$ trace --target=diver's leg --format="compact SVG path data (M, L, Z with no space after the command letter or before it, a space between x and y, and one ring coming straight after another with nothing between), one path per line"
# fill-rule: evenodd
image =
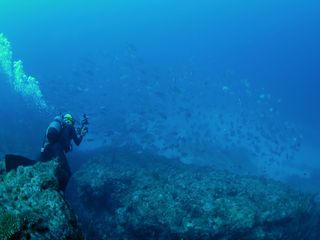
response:
M71 176L71 171L61 144L56 143L58 144L52 144L48 145L43 153L41 153L41 161L45 162L51 160L55 158L58 158L59 166L60 164L59 169L56 176L59 182L59 190L65 191L66 188L68 183Z
M60 168L58 173L59 185L59 189L63 191L65 191L70 178L72 174L66 157L64 153L62 152L60 155L59 160Z
M54 154L56 146L54 145L56 144L48 144L43 150L40 154L40 156L39 160L43 162L46 162L51 160L52 159L53 159Z

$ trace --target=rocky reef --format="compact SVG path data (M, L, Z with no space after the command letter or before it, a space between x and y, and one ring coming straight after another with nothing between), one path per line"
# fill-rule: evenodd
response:
M4 167L4 162L2 159L0 170L0 240L19 239L35 239L39 240L44 239L76 239L84 239L75 215L62 195L58 190L58 183L57 176L60 166L59 162L55 160L45 163L39 162L33 166L25 167L20 167L15 171L5 172Z
M75 174L74 185L77 189L77 193L69 196L81 219L88 239L225 239L249 240L270 239L291 239L318 239L320 222L319 207L314 204L311 195L300 194L277 182L255 177L243 177L210 168L183 164L175 160L171 160L145 153L141 154L133 153L119 149L114 149L103 152L89 161Z

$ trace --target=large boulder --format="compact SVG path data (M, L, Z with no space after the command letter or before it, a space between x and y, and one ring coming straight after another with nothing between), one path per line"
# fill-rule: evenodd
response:
M319 209L313 202L311 195L300 194L277 182L255 177L243 177L209 168L186 165L174 160L170 160L149 154L136 154L120 150L111 150L97 156L87 163L75 175L78 191L79 203L75 205L86 229L87 239L183 239L245 239L249 240L270 239L300 239L317 240L320 233ZM72 203L77 203L75 195Z
M0 191L0 239L35 239L39 240L44 239L83 239L82 234L77 222L77 218L65 200L62 193L58 191L58 183L57 176L61 166L57 160L54 160L44 163L39 162L33 166L25 167L20 167L15 171L13 170L8 173L4 172L4 164L1 160Z

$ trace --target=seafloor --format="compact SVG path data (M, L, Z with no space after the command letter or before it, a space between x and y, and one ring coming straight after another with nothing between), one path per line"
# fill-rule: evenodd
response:
M57 174L60 170L58 161L39 163L30 167L19 167L17 171L5 173L2 169L0 187L0 239L83 239L80 228L87 239L224 239L250 239L255 240L264 239L317 240L320 235L320 213L319 206L313 202L313 196L296 192L277 182L261 178L240 176L211 168L184 164L176 160L168 159L149 153L136 153L121 149L106 149L96 153L75 173L66 196L67 202L57 189Z

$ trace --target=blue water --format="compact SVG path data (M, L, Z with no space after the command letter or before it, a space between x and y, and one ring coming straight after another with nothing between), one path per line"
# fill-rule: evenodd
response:
M45 3L35 0L25 1L0 1L0 30L11 42L14 58L23 60L26 73L38 79L43 95L50 107L50 111L41 111L23 99L6 83L6 76L1 75L0 99L4 103L0 107L2 130L0 152L18 152L31 157L38 152L47 125L57 113L69 111L79 118L85 111L91 119L90 131L85 143L75 151L84 151L107 145L135 145L139 151L150 150L169 157L176 157L187 163L207 164L244 174L263 175L284 181L300 189L315 191L319 177L320 129L319 125L320 53L320 3L316 1L227 1L180 1L146 0L134 1L50 1Z

